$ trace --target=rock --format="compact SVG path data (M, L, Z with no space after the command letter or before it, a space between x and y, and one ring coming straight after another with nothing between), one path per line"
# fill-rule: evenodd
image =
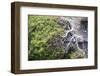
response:
M62 53L60 57L61 58L65 58L67 54L68 56L70 53L70 58L84 58L88 57L88 29L87 31L88 26L88 22L86 17L58 17L56 20L57 23L65 30L65 34L61 36L58 35L54 37L50 40L49 41L48 43L50 44L49 48L58 52L57 54L58 55L59 53L59 55L61 54L57 51L60 49L61 52L62 50Z
M58 24L62 26L65 30L69 30L72 29L70 22L61 17L58 17L56 21Z

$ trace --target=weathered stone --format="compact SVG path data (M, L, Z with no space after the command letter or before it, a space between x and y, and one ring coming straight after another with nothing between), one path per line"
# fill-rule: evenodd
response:
M81 58L88 57L88 53L87 55L88 51L88 29L87 31L88 26L88 22L86 17L58 17L56 21L65 31L65 34L61 36L56 36L54 37L50 40L49 41L50 45L51 44L49 48L56 49L56 50L58 49L62 50L62 54L60 58L63 58L71 51L70 57L73 58Z

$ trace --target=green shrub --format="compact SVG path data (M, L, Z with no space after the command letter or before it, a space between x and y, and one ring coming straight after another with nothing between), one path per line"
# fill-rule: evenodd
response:
M28 59L31 60L37 60L52 59L58 59L57 57L60 52L61 54L61 51L57 51L58 49L57 50L53 50L53 51L49 49L48 48L48 47L50 44L49 45L48 40L52 39L54 36L61 35L65 32L64 31L62 27L58 25L56 21L55 21L57 17L55 16L41 16L29 15L28 18Z

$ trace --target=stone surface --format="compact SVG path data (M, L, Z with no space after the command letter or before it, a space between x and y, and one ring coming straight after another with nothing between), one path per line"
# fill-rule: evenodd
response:
M88 27L88 22L86 17L58 17L56 21L61 27L62 25L62 27L65 31L64 30L64 34L61 39L57 38L60 39L56 42L53 43L57 43L55 45L55 47L60 47L61 46L62 49L63 47L64 53L65 55L69 53L70 51L73 51L69 49L73 48L74 52L73 53L71 52L72 58L74 57L75 58L79 58L83 57L81 58L88 57L88 52L87 54L88 50L88 29L87 31ZM60 45L58 46L58 44L62 44Z

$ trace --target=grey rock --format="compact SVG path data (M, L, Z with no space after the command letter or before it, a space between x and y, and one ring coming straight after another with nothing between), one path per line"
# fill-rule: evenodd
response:
M53 49L57 48L56 49L62 48L64 54L67 55L65 54L69 53L70 49L72 50L73 48L74 52L76 50L80 53L76 53L79 54L75 57L79 56L80 58L80 56L84 57L88 57L88 19L85 17L58 17L56 20L56 21L65 31L64 32L65 34L61 36L57 36L50 40L49 40L51 45L49 46L51 47L55 47Z

